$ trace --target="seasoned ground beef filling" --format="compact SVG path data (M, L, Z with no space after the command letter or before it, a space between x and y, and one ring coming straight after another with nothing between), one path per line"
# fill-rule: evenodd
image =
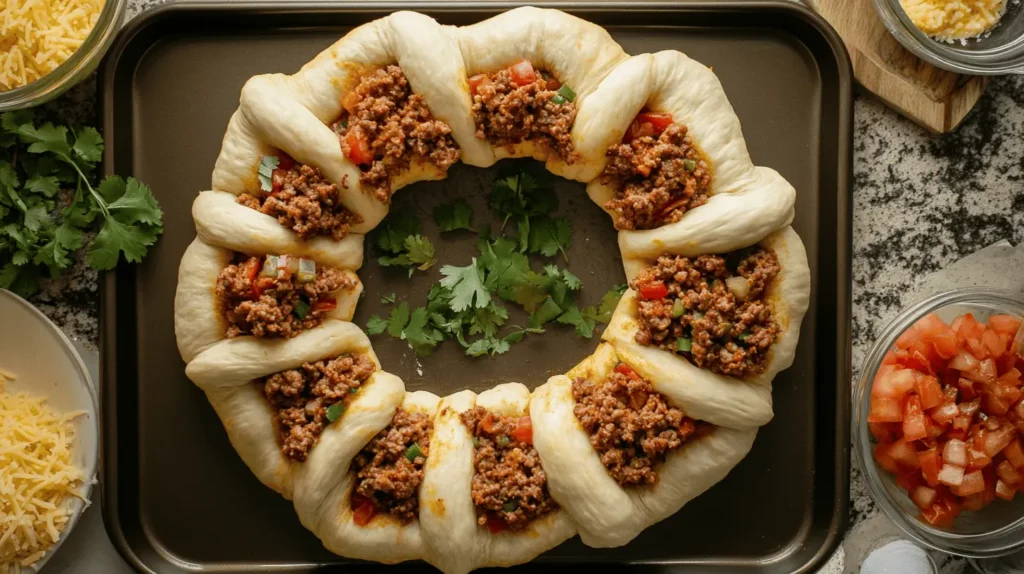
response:
M515 418L491 413L481 407L476 407L461 414L461 418L475 438L474 460L475 472L472 482L472 497L477 509L479 525L486 525L493 533L506 527L513 530L523 529L531 520L558 508L557 504L548 493L546 475L541 465L539 456L532 444L532 424L528 433L524 431L524 425L529 425L529 417Z
M778 339L780 330L764 297L767 288L781 270L775 252L759 248L732 253L726 256L704 255L694 258L667 255L659 258L657 264L638 275L631 285L639 294L640 327L635 339L641 344L659 347L681 354L698 366L719 374L736 377L755 375L764 371L770 346Z
M429 443L432 430L432 419L420 413L412 413L399 409L395 415L390 425L379 433L354 459L353 467L357 474L356 493L373 503L374 511L388 513L405 522L416 518L418 511L418 489L423 479L423 466L429 454Z
M336 240L342 240L350 231L351 226L363 220L348 210L341 204L338 186L324 179L319 169L306 165L295 164L289 159L281 159L278 167L272 174L272 191L256 196L242 193L238 198L238 203L277 218L281 225L292 230L305 240L318 236L329 236Z
M621 364L603 382L595 383L579 378L573 381L572 389L576 403L574 413L611 476L622 486L652 485L658 481L656 467L665 460L666 455L679 447L696 433L697 427L694 420L685 416L680 409L670 406L664 396L656 392L649 381L642 378L627 365Z
M673 124L669 126L659 135L642 135L629 142L612 146L606 153L609 161L600 178L601 182L617 189L615 198L605 203L605 208L615 213L616 228L625 230L650 229L678 221L686 211L707 203L711 179L709 167L699 151L692 144L685 127Z
M304 364L299 368L279 372L257 380L273 409L278 426L280 447L284 455L299 462L305 461L326 426L332 422L328 419L339 416L363 383L373 374L376 366L364 355L346 355Z
M571 130L576 114L575 104L560 97L557 90L561 86L553 76L544 72L533 72L534 80L527 83L513 81L512 67L492 73L475 77L480 79L474 90L472 110L478 138L485 139L497 146L508 146L528 140L541 140L547 142L552 151L568 163L572 163L580 157L571 140Z
M338 302L326 295L342 288L352 288L353 280L339 270L317 266L315 279L302 284L294 274L271 278L260 276L264 263L263 258L242 256L237 262L224 268L217 279L216 293L220 306L228 323L227 334L229 338L245 335L260 337L292 337L321 323L325 313L335 308Z
M413 159L424 160L445 171L459 160L460 152L451 136L451 129L445 122L434 119L422 96L413 93L403 72L398 66L391 65L365 76L343 101L346 112L332 127L339 137L342 149L346 156L361 167L360 183L366 189L371 190L380 201L386 203L390 201L392 177L410 166Z

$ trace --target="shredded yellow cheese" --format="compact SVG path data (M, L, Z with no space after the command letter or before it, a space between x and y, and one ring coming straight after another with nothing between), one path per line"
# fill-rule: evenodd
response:
M83 480L83 472L72 464L70 451L74 438L73 418L85 413L80 411L63 415L54 412L45 405L45 399L21 393L7 393L4 385L14 377L0 369L0 574L15 573L39 560L59 538L70 517L69 503L72 496L85 500L79 490Z
M977 37L991 30L999 21L1006 8L1006 0L901 0L901 4L914 25L927 35L939 40L950 42L959 40L963 42L967 39Z
M85 40L97 22L105 0L0 0L0 91L8 90L28 84L51 72L66 60Z

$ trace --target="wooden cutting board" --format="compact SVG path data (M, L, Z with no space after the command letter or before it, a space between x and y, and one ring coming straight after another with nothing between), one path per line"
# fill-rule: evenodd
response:
M898 43L888 32L877 15L871 0L808 0L811 7L818 11L838 32L844 41L851 57L854 74L860 84L898 112L934 132L945 133L953 131L980 98L988 82L987 77L962 75L943 70L925 62Z

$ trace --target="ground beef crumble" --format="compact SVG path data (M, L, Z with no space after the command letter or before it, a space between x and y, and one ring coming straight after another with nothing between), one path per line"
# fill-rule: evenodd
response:
M372 191L377 199L384 203L390 202L392 177L408 167L414 158L429 162L444 171L459 160L460 152L451 135L451 129L444 121L434 119L422 95L414 94L400 67L391 65L364 76L343 102L346 112L331 126L339 138L343 153L361 167L360 182L363 188ZM366 162L359 160L361 152L355 144L358 140L363 142L369 155Z
M628 366L621 364L603 382L594 383L582 378L574 379L572 389L576 403L574 413L611 476L623 487L655 484L658 479L656 467L665 460L667 454L680 447L687 440L697 435L698 424L677 408L670 406L664 396L656 392L649 381L641 377Z
M299 368L279 372L257 380L273 409L277 423L281 450L286 457L299 462L305 461L310 451L316 444L325 427L329 424L328 408L339 403L344 407L355 395L359 388L376 370L375 365L366 356L345 354L337 357L304 364Z
M236 257L236 262L225 267L217 279L216 293L220 306L228 323L227 336L231 338L243 335L251 335L257 337L294 337L304 330L315 327L323 321L325 313L336 306L337 301L325 295L343 288L348 289L354 286L354 280L339 270L318 266L315 279L307 283L300 283L295 276L269 278L259 276L265 259L261 257L247 257L243 255ZM300 308L307 304L309 309L304 318L300 318Z
M318 235L329 236L336 240L341 240L350 232L351 226L362 222L362 218L346 209L341 203L338 186L326 180L318 168L294 163L289 160L280 160L279 167L272 172L272 191L259 195L243 194L238 197L238 203L277 218L280 224L294 231L305 241Z
M774 251L754 247L724 256L704 255L693 258L665 255L658 259L657 264L645 270L631 282L631 287L638 291L639 329L635 339L638 343L662 348L681 354L698 366L719 374L736 377L756 375L764 371L770 347L777 341L780 330L769 305L764 299L767 287L778 275L780 267ZM742 298L729 288L727 280L731 277L744 277L749 291ZM644 292L663 284L668 293L661 297L645 298Z
M647 135L638 137L629 142L613 145L606 153L609 161L599 178L602 184L613 186L616 190L615 198L605 203L605 208L615 214L616 228L625 230L650 229L678 221L686 211L707 203L711 178L709 166L698 149L693 146L686 127L673 124L669 126L658 136Z
M476 88L473 97L472 111L478 138L485 139L497 146L509 146L528 140L543 140L550 146L552 151L570 165L580 157L572 142L571 130L576 114L576 107L573 102L565 101L558 103L556 99L559 83L551 74L541 71L536 72L536 81L521 86L513 82L510 68L485 75L487 79Z
M499 520L503 526L513 530L522 529L532 520L558 508L557 504L549 495L546 476L541 464L539 455L531 443L515 439L514 432L521 419L492 413L481 407L475 407L461 414L461 419L474 437L474 462L475 472L472 482L472 497L477 509L479 524L496 530L492 521Z
M421 413L413 413L399 409L388 427L381 431L354 459L353 468L357 472L355 491L360 495L373 501L377 512L386 512L403 521L413 520L418 514L418 490L423 478L423 467L429 454L429 443L433 426L431 418ZM414 444L419 452L410 452ZM408 459L414 454L419 454L412 460Z

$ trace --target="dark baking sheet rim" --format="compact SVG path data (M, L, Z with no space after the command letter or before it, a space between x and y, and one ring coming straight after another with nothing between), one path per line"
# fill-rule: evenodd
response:
M835 439L829 444L816 443L815 468L826 462L834 469L831 505L815 504L809 529L826 530L820 546L808 556L797 572L811 572L823 566L841 542L848 523L850 455L849 430L850 404L851 288L852 200L851 191L852 153L852 72L849 57L841 38L822 18L803 5L789 0L743 0L719 2L538 2L542 7L557 8L584 16L588 13L620 11L728 13L751 12L779 13L801 20L819 34L836 66L837 122L831 128L823 123L822 130L837 153L835 169L836 207L835 233L836 301L819 301L819 321L828 321L837 327L834 371L837 385L834 404L820 399L816 404L816 427L829 418L835 421ZM141 572L157 572L143 561L133 545L145 542L144 527L136 522L137 530L126 529L121 518L138 498L137 477L131 475L136 459L120 460L119 446L129 454L138 452L135 436L119 433L118 410L137 399L134 388L118 388L116 373L123 368L133 373L136 357L117 356L117 324L133 313L118 296L118 291L131 292L135 281L135 266L124 265L102 277L100 302L101 396L103 431L101 446L101 481L104 523L115 548L132 567ZM159 23L160 19L183 12L194 13L196 17L263 12L294 15L318 12L374 12L404 9L442 11L476 11L499 12L531 2L469 2L449 3L413 0L401 2L301 2L282 4L275 2L178 2L155 8L134 19L122 29L99 71L101 119L107 144L104 154L105 174L132 174L131 147L121 142L115 127L117 75L125 51L140 32ZM695 564L646 563L623 564L631 569L669 571L682 569ZM773 555L761 557L759 564L766 567L795 552L786 546ZM318 567L314 564L263 566L260 571L281 571L299 567ZM700 563L698 568L736 569L738 563ZM184 570L195 570L195 565L186 565L164 556L166 563ZM564 563L531 564L543 570L564 569ZM809 48L817 60L822 53ZM222 566L203 570L216 572ZM815 471L816 482L823 474ZM828 503L823 492L819 500Z

